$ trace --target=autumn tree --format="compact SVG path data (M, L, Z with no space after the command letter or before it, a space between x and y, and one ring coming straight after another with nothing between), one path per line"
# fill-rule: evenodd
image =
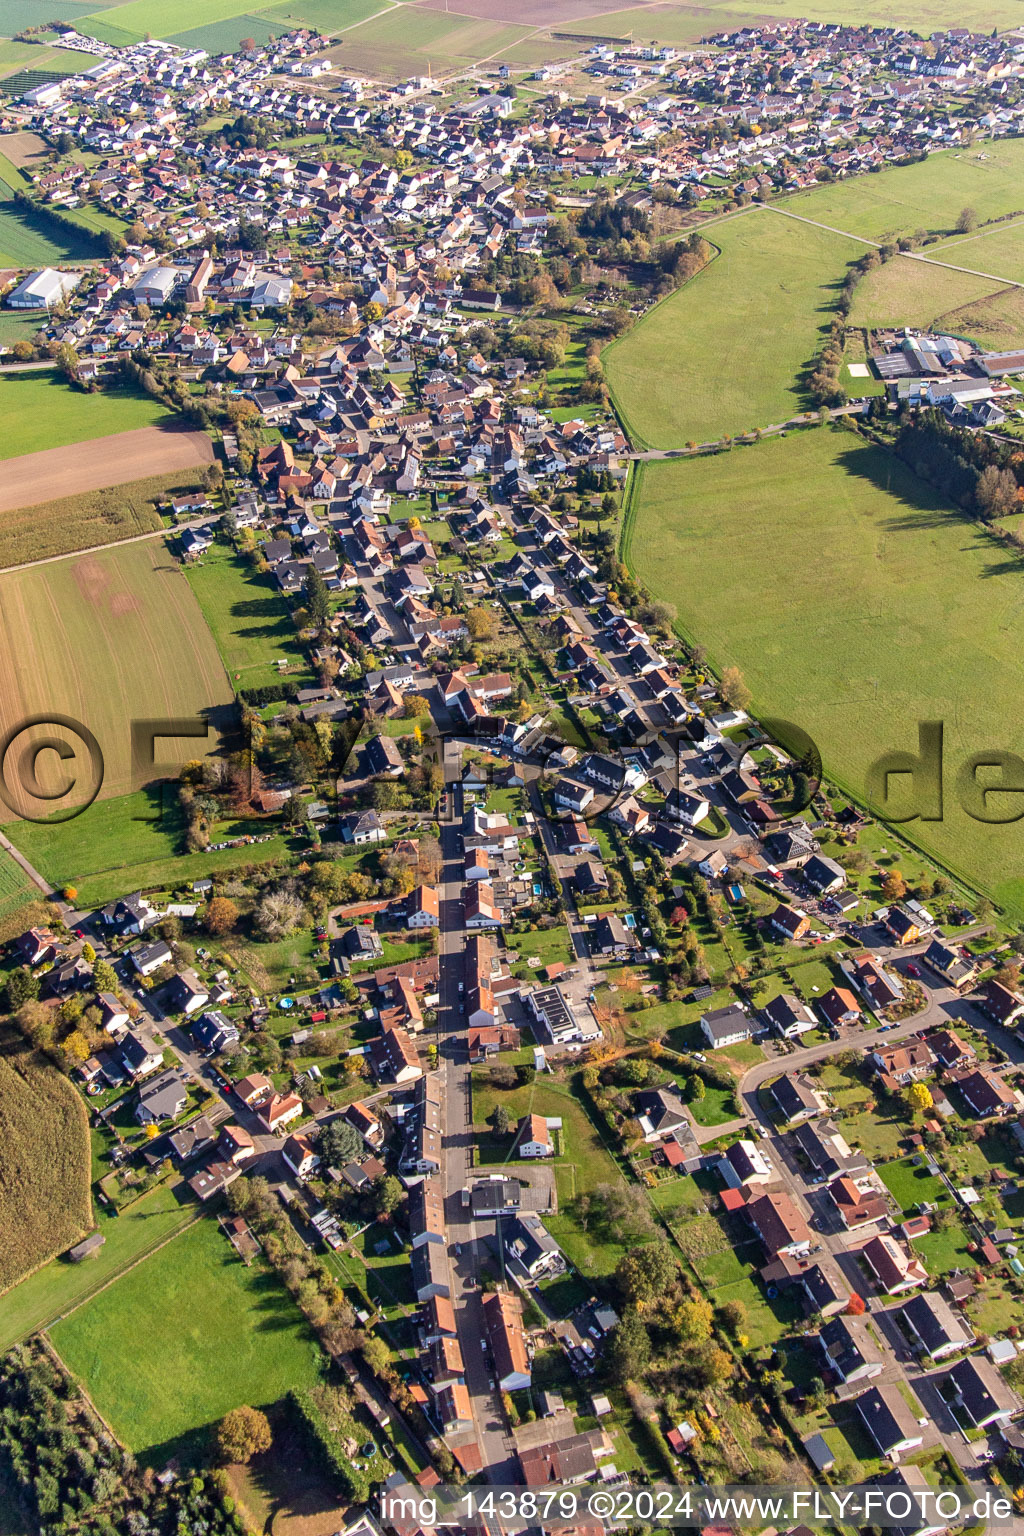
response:
M118 989L118 980L112 965L104 959L96 959L93 969L93 984L98 993L108 993L115 994Z
M239 918L239 909L231 899L218 895L209 902L204 915L203 921L206 932L213 936L219 936L232 932L236 926Z
M743 710L748 706L751 700L751 694L745 683L742 673L737 666L727 667L722 676L720 687L721 695L732 708Z
M713 1309L711 1303L703 1296L696 1295L685 1298L674 1311L673 1320L678 1335L687 1342L702 1343L710 1337L713 1323Z
M921 1082L914 1082L906 1089L906 1100L909 1107L914 1113L924 1112L933 1107L934 1102L932 1094L927 1085Z
M500 628L497 616L492 609L485 606L478 606L469 610L466 616L466 621L472 639L479 641L492 641L497 638Z
M975 498L978 511L986 520L998 517L1012 511L1018 501L1018 488L1016 478L1011 470L991 464L982 469L975 491Z
M624 1254L616 1268L616 1279L624 1297L640 1308L656 1299L664 1297L676 1282L678 1274L676 1263L666 1242L654 1242Z
M892 869L884 876L881 886L882 893L886 900L891 902L901 900L907 894L907 885L902 873L897 869Z
M231 1411L221 1420L217 1430L217 1448L219 1459L226 1463L247 1463L256 1455L269 1449L272 1439L270 1426L265 1414L249 1406L243 1406Z
M955 232L961 234L971 233L976 227L978 219L977 210L972 206L966 205L961 210L957 218L955 226Z

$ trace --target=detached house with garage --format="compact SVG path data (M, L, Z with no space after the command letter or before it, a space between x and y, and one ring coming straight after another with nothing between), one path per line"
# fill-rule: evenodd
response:
M781 938L793 942L800 941L808 935L811 925L807 914L800 910L779 904L769 918L769 926L774 933Z
M923 1434L915 1416L894 1384L875 1385L855 1400L854 1406L880 1454L894 1460L923 1444Z
M515 1136L514 1147L515 1155L519 1158L534 1159L551 1157L554 1151L551 1132L546 1119L542 1116L528 1113L518 1124Z
M873 1337L870 1326L864 1317L839 1315L827 1321L820 1330L819 1344L829 1366L844 1384L871 1379L881 1374L887 1361Z
M1006 1028L1017 1025L1024 1012L1024 998L998 981L990 980L985 986L979 1006L992 1020Z
M960 1350L969 1348L975 1343L975 1336L964 1318L954 1310L943 1296L934 1292L917 1294L899 1310L899 1317L904 1328L914 1341L917 1352L931 1360L939 1360Z
M795 1038L817 1027L817 1022L807 1006L792 994L782 993L763 1007L760 1015L772 1031L781 1038Z
M860 1255L875 1277L879 1290L887 1294L894 1295L926 1284L928 1279L927 1271L919 1258L906 1250L889 1233L881 1233L872 1238L860 1251Z
M918 942L921 937L921 929L917 920L907 909L901 906L891 906L884 921L884 925L892 940L896 945L905 946Z
M1021 1408L1021 1401L1011 1389L996 1367L983 1356L967 1356L952 1367L946 1380L953 1393L952 1400L975 1429L1004 1428Z
M410 929L420 929L440 926L438 890L432 886L420 885L409 896L406 907L406 926Z
M708 1011L701 1017L700 1026L705 1039L712 1049L719 1049L752 1039L754 1031L750 1018L739 1006L734 1005Z
M774 1259L785 1254L801 1257L807 1255L814 1236L790 1195L784 1191L765 1193L749 1201L745 1208L747 1217L765 1248L768 1259Z
M1009 1085L1005 1079L986 1067L979 1067L956 1080L956 1087L973 1115L978 1119L1001 1118L1012 1114L1021 1107L1021 1095Z
M936 1061L932 1051L926 1041L911 1037L905 1041L895 1045L877 1048L872 1052L870 1060L877 1074L887 1083L905 1087L930 1075L935 1071Z
M800 1122L824 1113L826 1106L825 1098L817 1090L810 1079L793 1073L782 1075L772 1086L770 1091L783 1121L790 1124Z

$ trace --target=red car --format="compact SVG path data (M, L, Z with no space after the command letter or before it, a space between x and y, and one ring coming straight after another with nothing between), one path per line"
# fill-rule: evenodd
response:
M907 973L911 976L917 978L921 977L921 972L919 966L912 962L908 962L906 968Z

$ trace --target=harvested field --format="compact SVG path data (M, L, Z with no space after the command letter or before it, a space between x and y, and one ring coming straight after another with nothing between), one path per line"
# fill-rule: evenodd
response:
M152 426L68 446L50 449L7 460L0 489L0 512L6 512L156 476L197 468L213 461L212 441L202 432Z
M89 1139L85 1104L67 1079L54 1066L24 1048L20 1038L10 1026L0 1034L0 1140L5 1152L0 1164L0 1229L6 1234L0 1248L0 1293L81 1238L91 1224Z
M161 541L150 539L0 575L0 674L8 680L0 698L0 731L12 731L32 716L62 714L84 724L94 735L104 755L102 796L124 794L132 785L130 722L134 719L201 717L213 725L209 741L159 742L161 762L176 763L216 748L220 706L230 705L232 694L212 638L186 580ZM83 801L96 778L81 743L75 766L61 765L62 783L77 778L81 788L52 805L54 812ZM46 762L40 761L40 777L46 779Z
M456 0L447 4L442 0L421 0L416 9L445 11L487 20L525 26L556 28L574 22L581 22L621 8L618 0Z
M194 474L171 473L53 500L7 513L0 522L0 570L30 564L160 531L164 524L156 503L196 490L199 478Z
M0 151L18 168L29 166L47 153L47 146L40 136L29 130L24 130L4 135L0 138Z
M396 6L345 33L344 38L327 56L344 69L363 72L375 78L393 78L427 72L443 61L442 74L465 69L508 49L529 36L528 28L504 24L407 5Z

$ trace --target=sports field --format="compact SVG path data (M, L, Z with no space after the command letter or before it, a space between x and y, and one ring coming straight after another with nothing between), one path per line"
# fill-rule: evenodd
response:
M1008 139L935 154L910 166L892 168L817 187L785 199L783 206L792 212L879 242L888 237L922 231L952 236L959 213L966 206L974 207L979 221L1024 211L1024 140ZM981 259L960 264L992 271Z
M105 389L91 395L74 389L53 372L45 370L0 375L0 414L6 426L0 448L0 458L5 460L149 426L176 424L177 420L164 406L147 395Z
M704 642L716 667L740 666L760 715L789 718L809 731L822 751L828 773L862 796L868 767L885 749L916 748L918 721L943 719L946 731L947 790L943 823L907 823L906 833L1021 917L1024 913L1024 823L987 827L966 817L954 793L956 772L967 755L993 747L1024 752L1024 732L1012 707L1024 634L1023 569L976 525L959 518L894 458L842 429L816 429L706 459L643 465L626 534L626 558L654 594L677 605L681 627Z
M211 1216L195 1224L51 1330L51 1341L120 1439L145 1460L161 1466L173 1453L191 1457L205 1449L206 1431L228 1411L244 1404L265 1408L293 1389L308 1388L317 1382L319 1350L314 1337L277 1276L259 1260L246 1269Z
M201 717L219 719L218 708L230 704L232 694L215 646L187 582L159 539L69 558L0 575L0 673L6 680L0 696L0 730L10 731L35 715L61 713L83 723L96 736L104 757L103 796L123 794L131 785L130 722L134 719ZM203 754L203 741L181 743L182 760ZM90 781L84 761L75 767L83 783ZM161 743L169 759L176 744Z
M808 406L798 378L815 355L848 264L864 253L860 244L759 208L718 224L707 232L722 252L687 285L654 307L634 329L603 352L606 377L628 431L641 444L656 448L682 447L689 440L700 442L781 422Z
M275 663L279 660L306 665L287 603L269 576L256 573L226 545L216 545L204 555L201 563L187 566L187 577L215 640L225 668L235 689L260 687L280 680L280 673Z

